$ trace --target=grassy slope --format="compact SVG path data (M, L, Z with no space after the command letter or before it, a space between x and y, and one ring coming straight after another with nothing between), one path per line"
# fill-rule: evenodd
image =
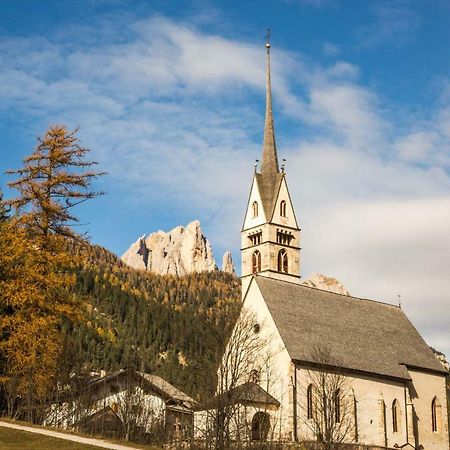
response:
M91 450L100 449L100 447L79 443L24 431L0 427L0 449L3 450L84 450ZM149 446L143 446L129 443L134 447L151 450L159 450L158 448ZM114 442L124 445L128 444L124 442L116 441Z
M0 427L0 449L5 450L75 450L91 450L98 449L101 447L96 447L46 436L23 431Z

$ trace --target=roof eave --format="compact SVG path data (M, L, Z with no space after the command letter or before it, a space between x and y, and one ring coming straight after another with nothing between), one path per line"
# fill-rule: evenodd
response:
M371 377L382 378L400 382L412 381L412 378L407 376L403 377L384 373L380 373L368 371L363 370L354 368L337 366L331 364L319 363L296 358L292 358L293 364L299 364L304 365L308 367L315 368L323 368L330 369L335 372L344 374L349 373L357 374Z

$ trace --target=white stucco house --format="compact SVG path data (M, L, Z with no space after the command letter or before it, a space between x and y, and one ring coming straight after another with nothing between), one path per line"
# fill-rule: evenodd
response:
M151 438L165 440L183 440L191 438L193 433L193 412L197 404L193 399L160 377L132 370L122 370L93 378L80 384L80 388L76 390L66 390L61 392L59 401L53 404L45 421L45 425L69 429L75 429L100 435L122 437L129 435L147 435Z

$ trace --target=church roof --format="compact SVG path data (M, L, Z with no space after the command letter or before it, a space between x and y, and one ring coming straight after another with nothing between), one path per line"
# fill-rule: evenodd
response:
M266 303L288 352L293 360L312 364L317 363L317 350L324 347L330 350L330 360L326 365L403 379L410 379L407 367L446 373L440 363L401 309L396 306L379 302L342 295L297 284L256 275L254 279Z

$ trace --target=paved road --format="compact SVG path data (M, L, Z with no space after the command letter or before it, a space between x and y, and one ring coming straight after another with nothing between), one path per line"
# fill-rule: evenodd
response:
M98 439L82 437L80 436L63 433L41 428L37 428L20 425L2 421L0 419L0 426L3 427L15 429L44 435L52 437L76 442L95 446L108 449L117 450L139 450L137 448L118 444L110 443L106 441Z

